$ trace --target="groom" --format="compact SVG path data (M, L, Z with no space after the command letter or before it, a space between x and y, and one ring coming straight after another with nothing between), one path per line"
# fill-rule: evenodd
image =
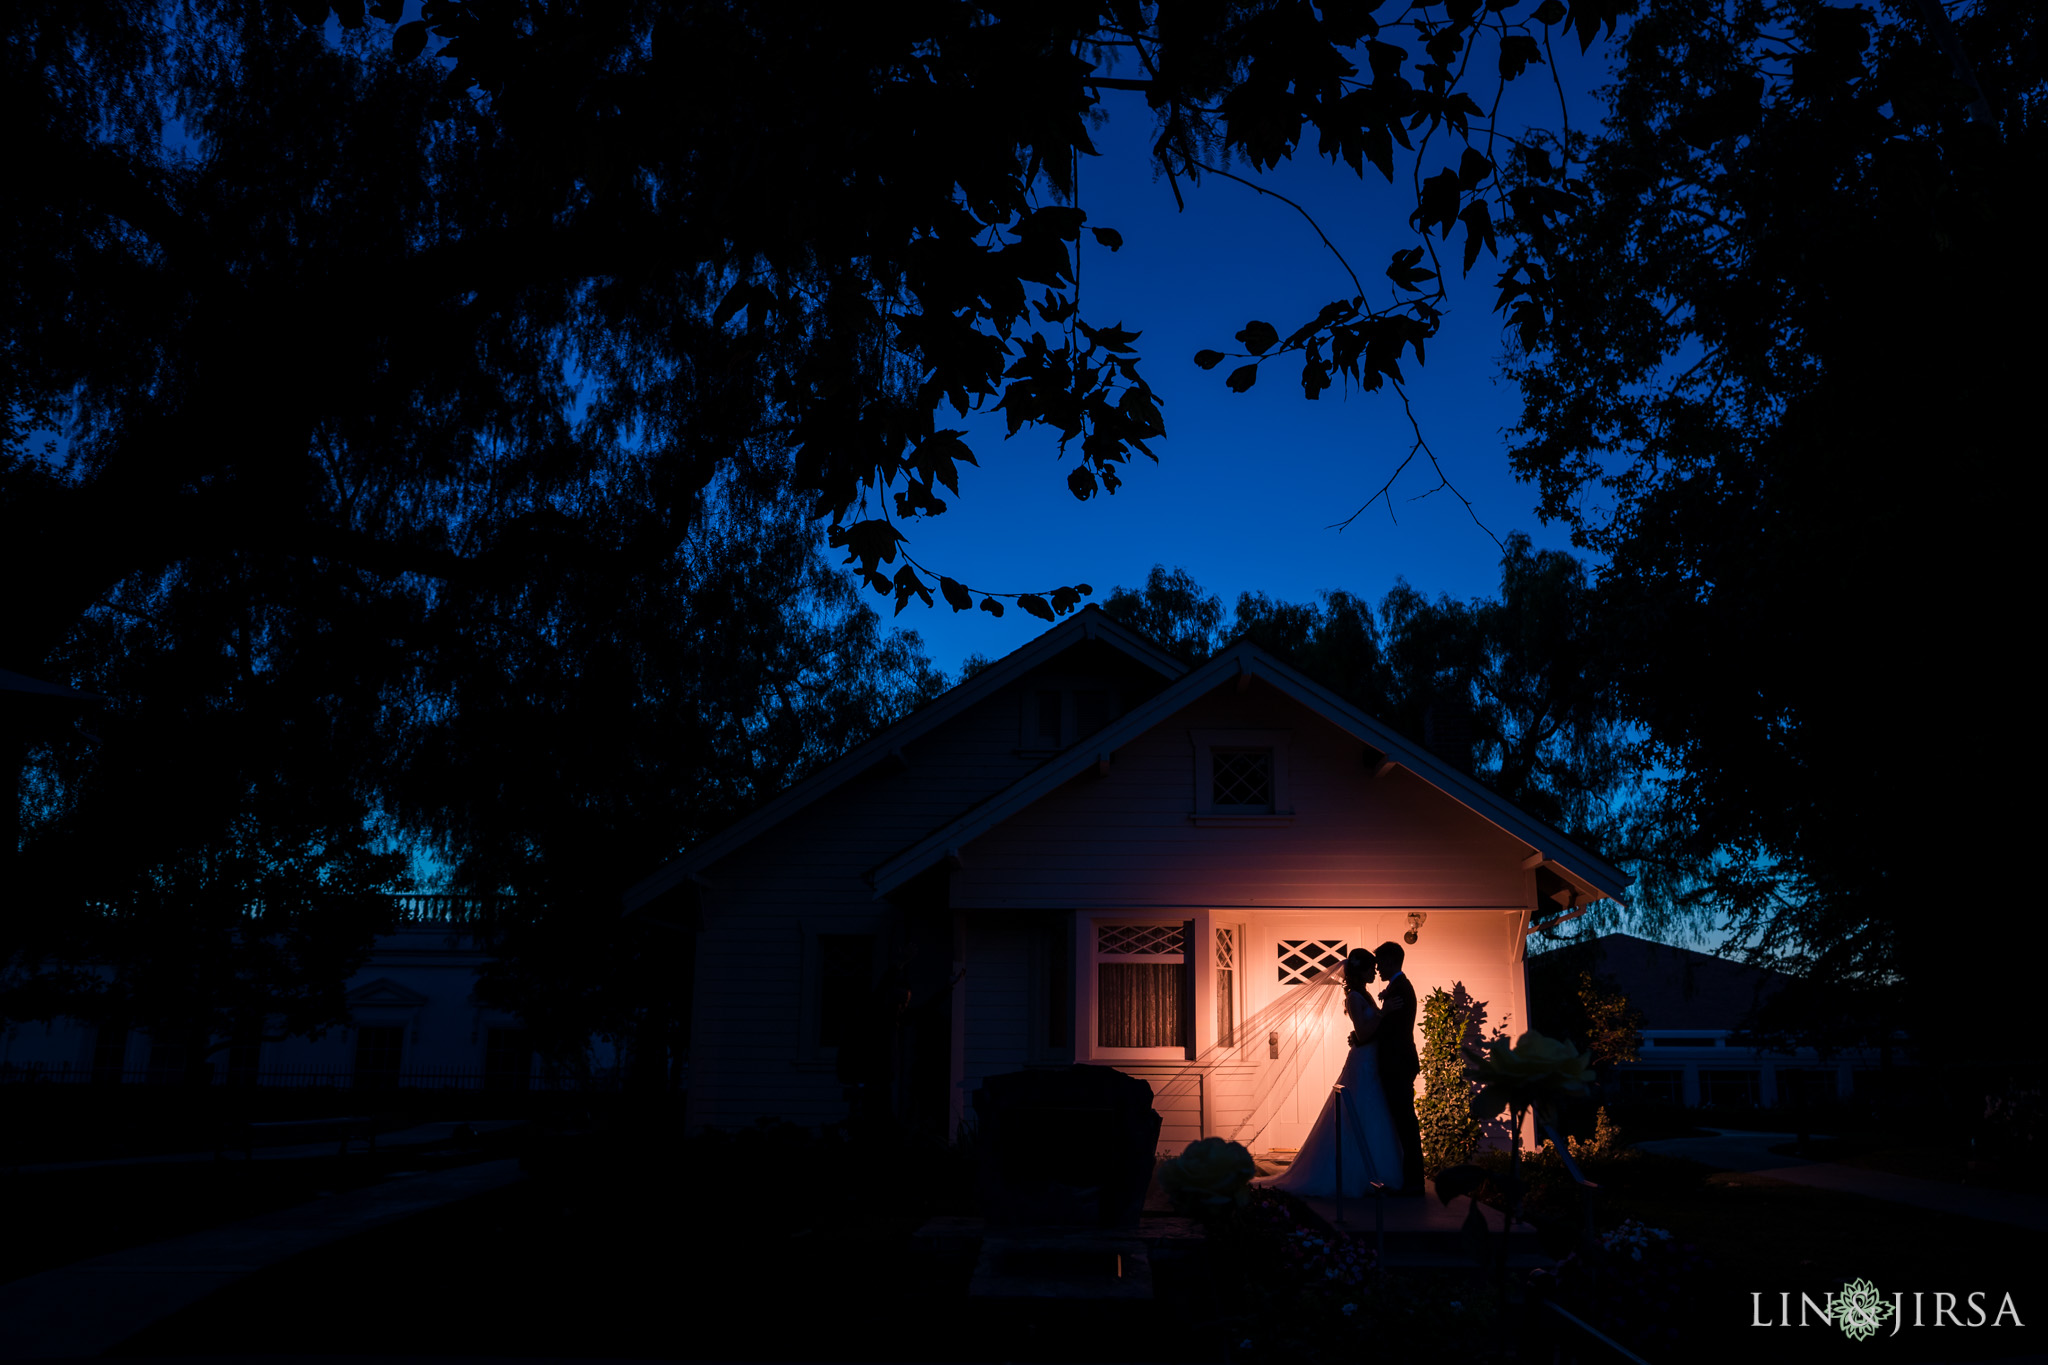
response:
M1376 962L1389 983L1380 995L1384 1015L1378 1030L1378 1075L1402 1150L1404 1184L1397 1194L1415 1197L1424 1193L1419 1125L1414 1105L1414 1082L1420 1070L1414 1035L1418 1009L1415 989L1402 970L1405 954L1400 943L1389 941L1375 950Z

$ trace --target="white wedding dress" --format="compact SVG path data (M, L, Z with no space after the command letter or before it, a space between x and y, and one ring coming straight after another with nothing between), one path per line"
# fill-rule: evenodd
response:
M1282 1174L1256 1179L1253 1184L1307 1197L1330 1197L1338 1194L1338 1153L1337 1130L1341 1108L1343 1122L1341 1158L1343 1193L1346 1197L1364 1196L1375 1181L1397 1191L1403 1184L1401 1145L1379 1081L1376 1040L1350 1049L1337 1081L1344 1087L1329 1093L1318 1117L1292 1164ZM1381 1013L1363 992L1348 990L1344 1008L1354 1027L1364 1028Z

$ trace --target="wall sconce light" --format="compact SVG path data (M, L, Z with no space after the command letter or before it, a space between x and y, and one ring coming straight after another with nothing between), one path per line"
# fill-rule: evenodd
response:
M1403 941L1410 946L1417 943L1419 936L1419 929L1426 920L1427 916L1425 912L1411 912L1408 916L1409 926L1403 937Z

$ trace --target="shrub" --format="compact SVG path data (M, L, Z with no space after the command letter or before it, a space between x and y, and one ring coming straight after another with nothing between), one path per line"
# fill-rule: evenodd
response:
M1467 995L1461 983L1454 983L1454 994L1434 988L1423 1004L1422 1021L1424 1040L1420 1061L1426 1089L1417 1106L1425 1175L1432 1178L1446 1168L1466 1161L1483 1133L1470 1108L1475 1088L1466 1077L1466 1048L1477 1041L1479 1006Z

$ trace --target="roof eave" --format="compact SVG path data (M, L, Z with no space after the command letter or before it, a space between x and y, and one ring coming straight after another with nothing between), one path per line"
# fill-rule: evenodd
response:
M630 914L688 880L848 780L881 762L891 752L957 715L1062 652L1085 640L1104 640L1173 681L1189 673L1189 666L1117 622L1091 604L946 692L818 772L788 788L754 812L707 839L629 889L621 897L625 913Z
M1108 752L1156 725L1211 688L1243 672L1258 677L1314 709L1364 743L1389 757L1538 853L1599 899L1617 896L1632 880L1625 874L1523 812L1471 778L1248 642L1241 642L1188 673L1140 707L1120 718L1092 741L1052 760L875 869L871 878L878 899L931 865L948 848L960 846L1078 775Z

